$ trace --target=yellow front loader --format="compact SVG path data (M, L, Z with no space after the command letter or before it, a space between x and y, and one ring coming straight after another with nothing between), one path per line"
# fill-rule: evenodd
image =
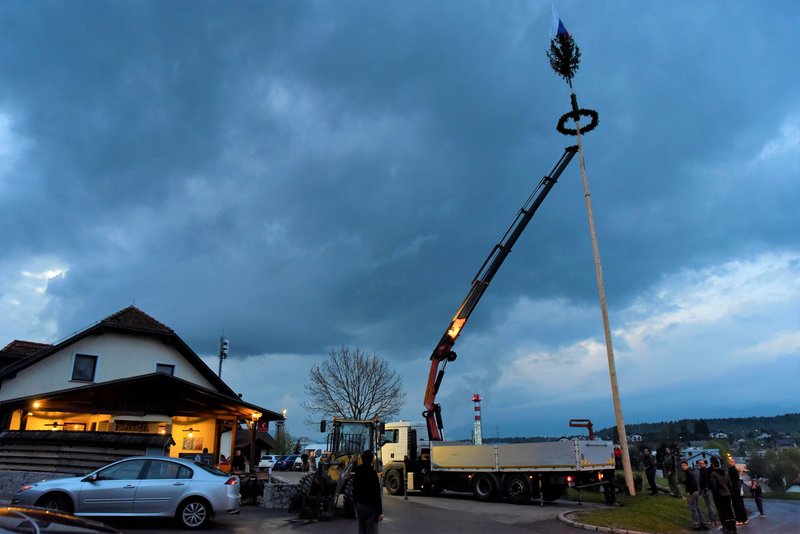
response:
M355 510L352 498L352 479L356 466L361 463L360 456L364 450L371 450L375 456L375 469L380 473L381 469L380 450L381 436L384 431L384 424L378 420L358 420L334 418L332 422L333 427L327 438L327 448L315 472L309 473L302 478L290 502L290 511L298 512L301 518L317 520L333 519L340 495L342 495L344 516L350 518L355 517ZM328 421L321 421L320 432L326 432Z

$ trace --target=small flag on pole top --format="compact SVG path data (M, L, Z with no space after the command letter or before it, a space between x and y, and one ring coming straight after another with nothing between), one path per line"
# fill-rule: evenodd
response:
M554 4L552 4L552 12L550 33L552 37L559 35L565 35L569 36L569 32L567 31L565 26L561 20L557 11Z

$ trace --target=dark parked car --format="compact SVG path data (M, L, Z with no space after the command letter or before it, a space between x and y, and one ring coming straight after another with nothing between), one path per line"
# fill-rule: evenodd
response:
M0 508L0 533L29 533L33 534L48 533L93 534L99 533L112 534L122 534L118 530L99 522L78 517L52 510L40 508L17 506L5 506Z
M294 463L296 459L300 455L288 455L280 458L275 464L272 470L285 471L289 471L293 469Z
M25 485L12 496L12 504L38 506L82 516L141 516L174 517L186 528L200 528L217 513L238 513L241 500L239 478L207 465L180 458L142 456L123 459L83 476L55 479Z

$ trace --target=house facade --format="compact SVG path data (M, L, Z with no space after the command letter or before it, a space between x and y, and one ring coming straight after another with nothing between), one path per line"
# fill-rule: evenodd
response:
M140 437L150 451L162 444L164 453L174 456L204 454L208 463L217 463L220 455L231 456L232 450L220 450L220 436L227 431L235 432L243 422L254 428L256 424L284 419L280 413L246 402L216 375L174 331L137 308L132 305L53 345L15 340L0 351L0 411L0 468L13 466L16 460L9 447L29 440L36 433L35 443L47 442L60 443L59 450L64 450L64 441L101 442L105 448L112 448L115 442L131 444Z

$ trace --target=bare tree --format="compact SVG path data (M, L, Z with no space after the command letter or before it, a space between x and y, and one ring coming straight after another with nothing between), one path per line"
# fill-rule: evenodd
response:
M388 362L376 354L368 355L357 348L353 352L347 347L343 346L337 349L331 349L326 360L311 369L305 388L310 400L301 404L308 412L321 414L325 417L335 416L361 420L377 418L385 420L398 414L405 402L406 393L403 389L401 377L389 367Z

